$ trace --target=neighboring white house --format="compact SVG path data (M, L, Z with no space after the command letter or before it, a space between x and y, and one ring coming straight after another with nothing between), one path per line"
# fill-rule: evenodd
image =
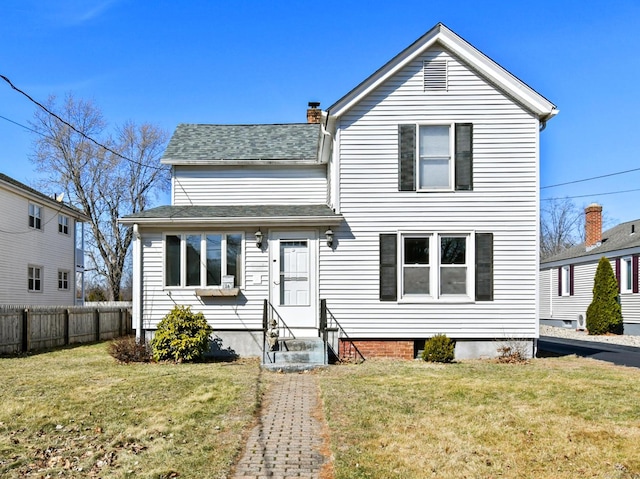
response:
M0 215L2 222L0 229L0 304L25 305L76 305L76 289L83 279L83 250L76 245L82 245L81 232L81 223L89 220L83 213L56 199L45 195L28 186L0 173Z
M134 328L151 333L174 304L189 305L205 314L224 346L242 354L258 354L262 347L264 300L298 335L319 336L321 300L364 355L412 358L428 337L442 333L456 340L456 358L494 356L500 343L495 339L523 339L531 352L538 334L539 132L557 112L554 105L440 23L323 112L310 102L307 124L271 125L178 125L161 162L172 167L172 203L121 219L134 228ZM233 280L232 288L222 288L224 279Z
M586 241L542 261L540 268L540 318L542 324L579 329L586 329L586 311L592 300L595 274L599 260L604 256L610 261L618 282L624 327L624 334L640 335L640 309L639 276L638 272L640 252L640 219L623 223L603 232L602 227L602 206L593 203L585 209Z

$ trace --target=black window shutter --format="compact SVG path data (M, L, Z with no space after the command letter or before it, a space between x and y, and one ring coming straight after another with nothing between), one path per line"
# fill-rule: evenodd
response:
M574 296L574 266L573 264L569 266L569 292L570 296Z
M618 284L618 292L622 291L621 290L621 273L620 275L621 267L621 262L620 258L616 258L615 261L615 274L616 280Z
M416 125L412 124L399 125L398 135L399 153L399 191L416 191L415 173L416 137Z
M455 190L473 190L473 124L469 123L455 124Z
M475 296L476 301L493 301L493 233L476 233L475 238L475 271L476 279Z
M634 293L638 293L639 291L639 275L638 260L639 256L637 255L633 255L632 258L632 292Z
M562 296L562 271L563 271L562 267L559 267L558 270L558 296Z
M397 301L397 234L380 234L380 301Z

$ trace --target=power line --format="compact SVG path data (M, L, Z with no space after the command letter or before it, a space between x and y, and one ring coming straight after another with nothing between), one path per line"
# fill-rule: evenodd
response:
M547 201L567 199L584 198L586 197L601 196L619 194L634 192L640 191L640 189L629 189L631 190L626 190L610 192L598 193L582 195L570 196L564 197L548 198L544 198L539 201Z
M46 135L40 132L26 126L15 121L0 115L0 118L23 128L27 130L40 135L46 137Z
M612 173L597 176L576 180L550 185L539 188L544 189L567 185L599 179L614 176L628 173L638 171L640 171L640 168L636 168L623 171Z
M0 73L0 78L9 84L11 88L24 96L48 114L52 116L62 123L70 128L84 138L107 151L124 160L139 166L160 170L165 169L162 167L158 167L151 165L146 165L141 162L131 159L115 151L107 146L102 144L78 129L74 126L50 110L42 104L33 98L28 94L14 85L9 78L1 74ZM34 131L27 127L11 120L4 118L7 120L29 130ZM38 132L35 132L46 137L48 136Z

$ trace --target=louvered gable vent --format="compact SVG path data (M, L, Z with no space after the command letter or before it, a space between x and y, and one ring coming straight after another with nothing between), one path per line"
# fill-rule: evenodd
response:
M424 91L447 91L447 84L448 80L447 69L447 60L432 60L423 62L424 82Z

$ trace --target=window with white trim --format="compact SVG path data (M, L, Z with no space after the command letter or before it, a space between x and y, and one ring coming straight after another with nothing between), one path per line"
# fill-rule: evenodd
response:
M28 266L28 292L42 292L42 268L38 266Z
M620 293L629 293L633 292L633 268L632 257L622 257L620 263L621 268L620 275Z
M42 207L33 203L29 203L28 207L29 215L29 227L36 229L42 230Z
M470 235L466 234L439 234L435 233L424 235L402 235L401 252L401 298L448 298L469 299L473 280L470 276L469 257L468 251L469 247Z
M69 271L63 270L59 270L58 273L58 289L61 290L69 290Z
M65 216L66 215L59 214L58 217L58 229L59 233L67 235L69 234L69 217Z
M473 191L473 123L442 123L440 124L398 124L398 190L403 191L437 192L448 191Z
M562 296L571 296L573 287L573 269L572 265L565 265L560 268L560 280L559 278L560 294Z
M452 167L451 155L452 147L452 142L451 125L419 125L418 149L419 153L418 164L418 190L424 190L451 189Z
M208 232L206 233L189 233L170 235L165 235L165 286L174 287L218 287L222 285L222 277L229 275L234 276L235 287L242 285L243 275L243 235L239 233L220 233Z

